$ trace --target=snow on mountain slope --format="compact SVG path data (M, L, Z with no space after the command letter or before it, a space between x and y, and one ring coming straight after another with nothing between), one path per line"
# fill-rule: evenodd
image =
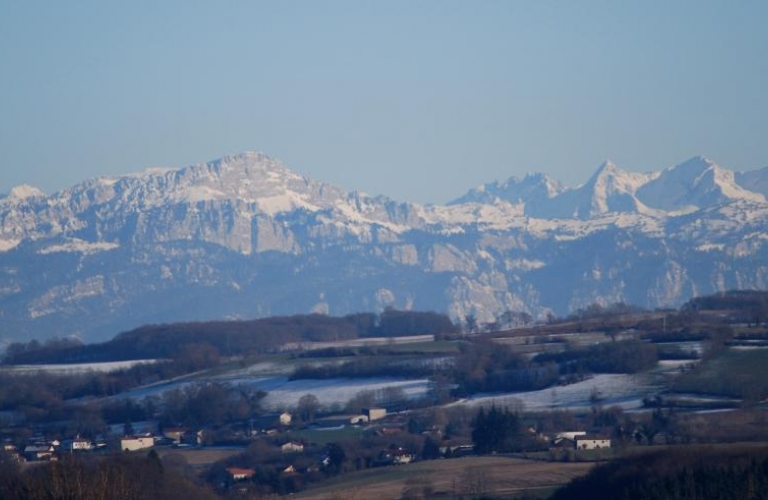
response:
M88 181L50 196L42 203L24 211L0 209L0 250L12 248L25 239L40 240L52 237L85 239L113 244L126 239L138 241L148 237L164 241L198 239L224 245L245 254L255 251L296 248L281 236L283 232L273 219L287 213L314 214L319 221L322 214L334 227L360 235L367 232L370 225L377 224L393 232L405 230L404 221L397 218L398 210L390 200L369 197L360 193L348 193L334 186L305 178L288 169L278 161L259 153L247 153L180 169L154 169L118 178L102 178ZM15 190L6 200L21 199Z
M552 311L561 314L590 303L624 301L648 307L678 305L692 295L734 288L768 288L768 204L763 196L737 185L733 174L700 157L658 173L629 173L606 161L582 187L566 189L542 174L488 184L445 206L424 206L346 190L301 176L265 154L247 153L178 169L152 169L126 176L93 179L48 196L31 187L19 187L0 199L0 340L31 335L81 335L94 341L146 323L291 314L322 310L334 315L392 307L442 311L460 320L470 315L487 322L507 310L522 310L541 317Z
M741 187L745 189L753 192L762 194L764 197L768 197L768 167L761 168L763 169L735 173L736 180Z
M17 186L11 189L7 196L0 196L0 200L6 200L11 203L19 202L31 198L38 198L46 195L36 187L24 184L24 185Z
M501 201L517 204L527 205L543 199L550 199L563 191L563 186L558 182L544 174L536 173L526 174L522 180L512 177L503 182L494 182L482 185L469 191L463 196L448 203L448 205L457 205L465 203L476 203L491 204Z
M604 162L586 183L574 188L565 188L541 174L528 176L522 181L512 178L502 183L496 182L477 187L449 204L456 205L473 202L491 204L503 201L522 204L526 216L547 219L570 219L589 220L611 213L639 213L654 217L675 216L737 200L766 201L762 191L768 191L768 168L759 171L736 174L717 165L704 157L696 157L660 172L638 173L624 171L609 161Z
M737 184L733 172L722 168L707 158L701 157L695 157L683 163L663 171L654 179L637 190L637 197L648 206L668 211L691 211L737 200L746 200L760 202L764 202L765 198L761 195L745 189Z
M642 174L626 172L620 169L610 161L605 161L586 183L579 187L567 190L552 198L548 204L541 206L539 211L530 215L542 218L554 218L587 220L614 212L639 213L653 215L651 211L634 196L637 189L652 179L653 174Z

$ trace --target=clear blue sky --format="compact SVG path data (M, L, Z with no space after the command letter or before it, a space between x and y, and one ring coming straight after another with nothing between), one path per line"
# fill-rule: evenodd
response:
M309 177L402 200L442 203L481 183L540 170L568 184L583 183L605 158L634 171L657 170L700 154L737 171L768 166L768 1L416 1L224 1L4 1L0 3L0 193L24 182L51 192L92 177L132 172L152 166L178 167L252 149L282 159L289 167Z

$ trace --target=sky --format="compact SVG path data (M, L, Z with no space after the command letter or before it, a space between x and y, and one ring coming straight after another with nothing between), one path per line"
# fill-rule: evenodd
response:
M49 193L97 176L126 174L152 167L180 167L246 151L262 151L304 176L375 195L383 194L405 202L445 203L476 185L542 171L570 186L585 182L606 158L627 170L642 172L670 167L698 154L737 171L768 166L768 1L687 0L613 1L289 0L261 1L0 1L0 194L19 184L31 184Z

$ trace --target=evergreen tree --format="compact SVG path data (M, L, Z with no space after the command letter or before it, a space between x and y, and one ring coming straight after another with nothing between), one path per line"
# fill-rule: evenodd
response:
M487 413L481 408L474 420L473 425L472 437L476 453L505 452L516 451L519 446L520 428L518 415L505 409L501 411L493 405Z

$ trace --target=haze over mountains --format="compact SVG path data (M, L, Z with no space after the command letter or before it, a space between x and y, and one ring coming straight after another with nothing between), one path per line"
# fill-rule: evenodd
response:
M247 153L180 169L154 169L128 176L93 179L48 196L30 186L17 187L0 199L0 338L7 341L76 334L91 342L143 324L223 318L245 318L316 311L336 315L394 307L446 312L459 321L471 315L488 322L506 310L527 311L535 315L562 314L594 302L623 301L651 308L679 305L693 296L736 288L768 289L768 169L734 174L702 156L654 173L630 173L606 161L584 185L570 189L540 173L486 184L443 206L425 206L352 192L301 176L264 154Z

